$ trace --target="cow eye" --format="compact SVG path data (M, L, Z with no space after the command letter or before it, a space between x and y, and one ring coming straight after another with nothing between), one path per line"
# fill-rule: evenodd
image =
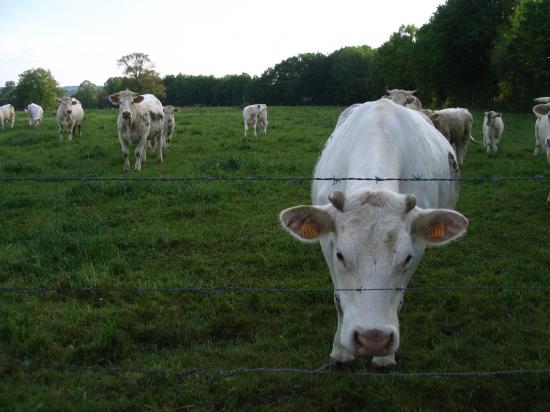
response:
M345 260L341 252L337 252L337 254L336 255L338 260L342 262Z
M406 258L403 264L403 266L407 266L411 261L412 260L412 256L410 253Z

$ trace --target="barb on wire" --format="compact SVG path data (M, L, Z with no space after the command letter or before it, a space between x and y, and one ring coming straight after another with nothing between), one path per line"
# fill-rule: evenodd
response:
M136 368L125 368L90 366L81 366L72 364L64 365L44 365L22 364L13 364L11 365L0 365L0 369L11 370L33 370L52 369L73 372L81 371L95 373L122 374L136 374L152 376L165 376L184 377L192 375L199 375L231 377L250 374L290 374L310 376L345 376L379 378L395 378L450 377L494 377L549 374L550 369L526 369L479 371L458 371L396 372L381 373L363 370L355 371L339 371L331 369L326 365L316 369L288 368L251 368L241 367L230 370L212 366L208 367L191 367L180 370L171 370Z
M0 288L0 293L46 293L50 292L55 293L132 293L140 295L147 293L184 294L221 295L228 293L307 293L364 292L403 291L419 292L436 291L454 291L473 290L489 292L495 292L513 290L518 291L522 290L527 291L546 291L550 290L550 286L503 286L497 285L495 286L422 286L401 288L294 288L286 286L274 287L221 286L210 288L193 287L171 288L134 288L112 287L4 287Z
M180 182L203 181L211 182L216 181L261 181L284 182L299 183L315 181L332 181L336 183L340 181L373 181L377 182L390 181L433 182L440 182L444 181L466 183L491 183L495 184L502 181L534 181L540 183L550 180L550 177L541 175L531 176L513 176L501 177L497 176L487 177L455 178L425 178L421 175L416 176L414 175L408 178L380 177L307 177L289 177L259 176L176 176L172 177L164 176L147 177L117 176L112 177L106 176L90 176L86 177L68 176L0 176L0 182L35 182L48 183L78 181L82 182L93 181L157 181L161 182L180 181Z

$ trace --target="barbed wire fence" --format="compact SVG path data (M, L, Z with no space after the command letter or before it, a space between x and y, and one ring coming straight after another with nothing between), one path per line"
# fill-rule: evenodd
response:
M135 374L160 377L171 377L182 378L195 375L230 377L251 374L291 374L308 376L343 375L357 377L382 378L389 377L395 378L494 377L536 375L545 375L550 373L549 368L482 371L457 371L399 372L380 373L362 370L358 371L342 371L330 364L324 365L316 369L286 368L248 368L224 369L216 366L200 367L191 367L180 370L173 370L138 368L124 368L74 365L33 365L28 363L0 365L0 369L9 370L34 370L45 369L65 371L110 374ZM489 286L480 285L472 286L447 286L425 286L401 288L361 288L345 289L323 288L297 288L285 286L260 288L243 286L222 286L207 288L194 287L174 288L130 288L106 287L0 287L0 294L27 293L39 294L52 293L78 294L95 293L130 293L140 295L152 293L159 293L171 295L188 294L212 295L217 296L229 293L301 293L368 292L399 291L416 292L472 290L486 292L519 291L531 291L546 292L550 290L548 286L503 285ZM344 181L367 181L380 182L393 181L426 182L487 183L496 185L502 182L527 182L546 183L550 181L550 177L542 175L528 176L501 176L457 178L425 178L420 175L407 178L363 177L286 177L264 176L157 176L150 177L124 176L88 176L84 177L72 176L0 176L0 183L16 183L111 182L278 182L282 183L287 182L297 184L316 181L331 181L335 184Z

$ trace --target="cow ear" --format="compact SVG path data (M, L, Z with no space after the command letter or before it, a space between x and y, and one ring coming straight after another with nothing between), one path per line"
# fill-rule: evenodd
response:
M550 110L550 105L546 104L539 104L533 107L533 112L540 115L547 115Z
M144 100L144 96L142 95L137 95L139 96L135 96L133 101L135 102L133 103L140 103Z
M311 243L319 241L322 236L334 231L334 221L328 209L333 207L329 205L324 207L308 206L298 206L283 210L279 215L279 219L284 228L293 236L302 242Z
M175 112L179 112L180 110L180 108L178 107L176 107L172 110Z
M79 103L75 100L73 100L71 101L72 105L76 105Z
M460 237L465 234L468 224L468 219L456 211L445 209L428 209L424 210L420 210L414 220L413 225L413 229L414 233L425 241L428 246L439 246L444 245Z
M496 113L496 117L502 117L502 113Z
M56 96L56 101L60 103L62 102L62 99L61 99L57 97Z
M118 105L120 102L119 95L117 94L113 94L108 97L108 100L114 105Z
M430 117L430 118L432 121L436 121L439 120L440 116L438 113L432 113Z

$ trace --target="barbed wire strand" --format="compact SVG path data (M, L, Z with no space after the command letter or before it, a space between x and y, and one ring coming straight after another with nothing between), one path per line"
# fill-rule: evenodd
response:
M174 288L142 288L138 287L134 288L112 287L4 287L0 288L0 293L116 293L129 293L140 294L153 293L176 294L188 294L219 295L227 293L323 293L346 292L355 292L359 293L377 291L410 291L414 292L427 291L451 291L474 290L491 292L508 290L519 291L546 291L550 290L550 286L422 286L401 288L294 288L285 286L277 287L257 287L235 286L220 286L211 288L192 287Z
M0 369L13 370L25 369L30 370L53 369L72 372L82 371L96 373L121 374L135 374L151 376L164 376L185 377L193 375L206 375L210 376L219 375L223 377L231 377L249 374L295 374L319 376L343 376L382 378L437 377L493 377L549 374L550 369L522 369L487 371L439 371L417 372L400 372L388 371L384 373L367 371L352 371L333 369L328 364L316 369L286 368L251 368L241 367L229 370L213 366L207 367L192 367L180 370L172 370L137 368L125 368L90 366L81 366L72 364L64 365L43 365L21 364L14 364L10 365L0 365Z
M0 182L27 182L31 181L45 183L54 183L74 181L84 182L93 181L113 181L117 182L134 181L157 181L161 182L182 181L205 181L209 182L220 181L265 181L288 182L298 183L316 181L374 181L378 182L391 181L428 182L448 182L471 183L488 183L497 184L502 181L535 181L540 183L550 181L550 177L542 175L528 176L504 176L457 178L426 178L414 175L408 178L362 177L285 177L263 176L187 176L173 177L165 176L143 177L121 176L91 176L87 177L67 176L30 176L26 177L16 176L0 176Z

